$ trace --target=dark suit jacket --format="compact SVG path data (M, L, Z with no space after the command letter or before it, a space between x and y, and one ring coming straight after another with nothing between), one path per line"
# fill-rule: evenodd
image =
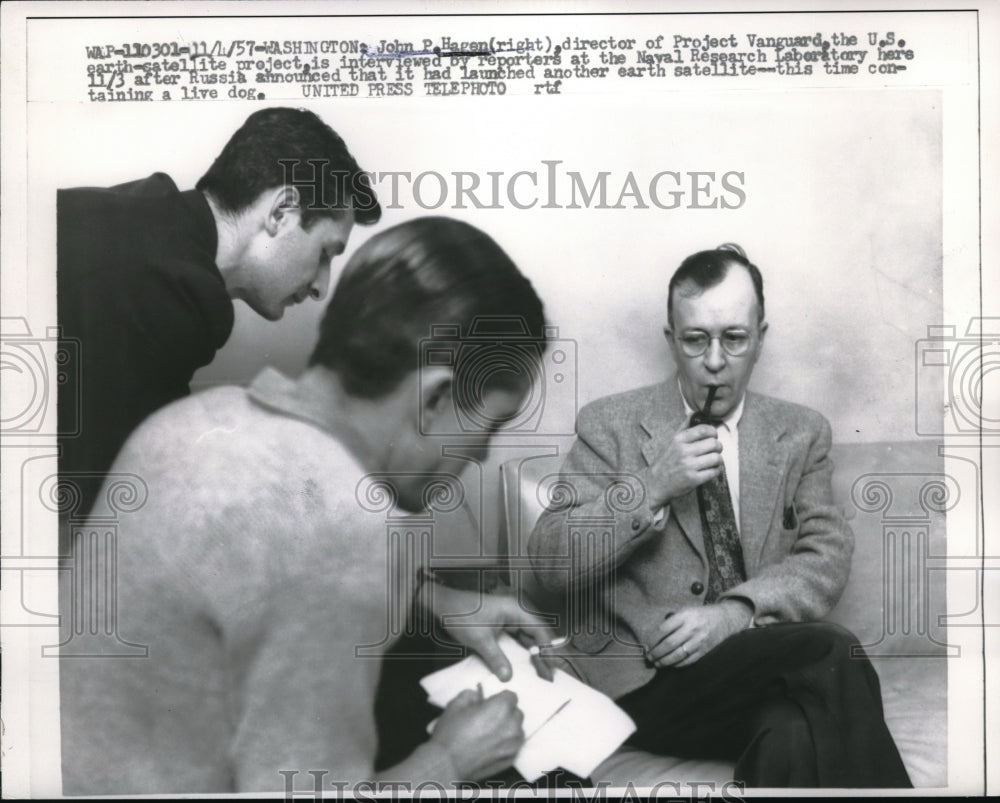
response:
M702 603L709 578L697 497L693 491L672 501L666 517L657 525L644 495L649 466L686 419L676 376L664 383L600 399L579 411L576 440L561 471L563 506L553 505L541 515L528 544L537 581L548 590L571 591L570 622L573 639L568 655L573 668L593 685L615 698L646 683L655 673L642 656L642 646L653 646L661 637L658 629L667 613ZM748 579L721 596L742 598L752 604L756 625L815 620L825 615L839 599L849 575L854 536L831 495L830 425L819 413L795 404L748 392L739 430L740 458L740 530Z
M150 413L187 394L194 370L211 362L217 349L225 343L233 326L233 306L215 262L217 235L213 215L202 194L196 191L181 192L170 177L160 172L142 180L107 188L76 188L57 191L57 266L58 320L63 336L77 343L76 358L64 367L67 376L58 398L60 474L72 476L80 491L79 516L89 509L103 478L128 434Z

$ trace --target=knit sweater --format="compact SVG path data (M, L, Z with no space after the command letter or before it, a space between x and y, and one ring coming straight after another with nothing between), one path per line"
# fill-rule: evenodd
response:
M248 388L217 388L174 403L151 416L126 442L111 472L137 475L148 489L148 500L135 512L119 514L117 547L118 635L123 641L148 646L148 658L102 656L61 661L62 753L65 794L194 793L284 791L291 777L295 787L311 791L320 770L324 789L374 778L373 763L377 745L373 709L381 657L358 657L356 646L382 644L376 652L390 647L387 583L388 547L385 512L365 511L354 494L365 472L341 443L321 428L283 410L284 377L267 370ZM425 743L405 761L380 775L394 781L455 781L449 755L434 743Z

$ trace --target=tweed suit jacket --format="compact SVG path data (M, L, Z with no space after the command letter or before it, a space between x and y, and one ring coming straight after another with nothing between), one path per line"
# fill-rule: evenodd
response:
M642 653L661 639L659 628L668 613L704 603L709 571L696 492L672 499L664 517L656 522L645 491L649 468L687 419L676 375L666 382L597 400L579 411L576 441L566 458L552 502L538 520L528 543L536 583L570 601L566 608L571 641L563 656L587 682L615 698L644 684L656 673ZM739 428L740 470L740 533L748 579L720 596L750 602L756 626L820 619L836 604L848 579L854 536L832 496L831 430L823 415L804 407L748 391Z

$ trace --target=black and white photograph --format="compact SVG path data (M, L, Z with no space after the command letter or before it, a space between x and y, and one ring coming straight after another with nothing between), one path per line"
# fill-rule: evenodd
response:
M997 793L997 481L1000 476L1000 314L997 211L1000 8L996 3L637 3L165 2L4 3L0 434L3 795L13 797L264 795L279 798L424 798L744 799L773 795L978 796Z

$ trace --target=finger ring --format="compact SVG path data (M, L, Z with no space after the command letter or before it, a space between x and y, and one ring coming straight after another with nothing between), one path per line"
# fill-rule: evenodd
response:
M685 658L687 658L689 654L687 649L685 645L681 645L681 648L683 652Z

